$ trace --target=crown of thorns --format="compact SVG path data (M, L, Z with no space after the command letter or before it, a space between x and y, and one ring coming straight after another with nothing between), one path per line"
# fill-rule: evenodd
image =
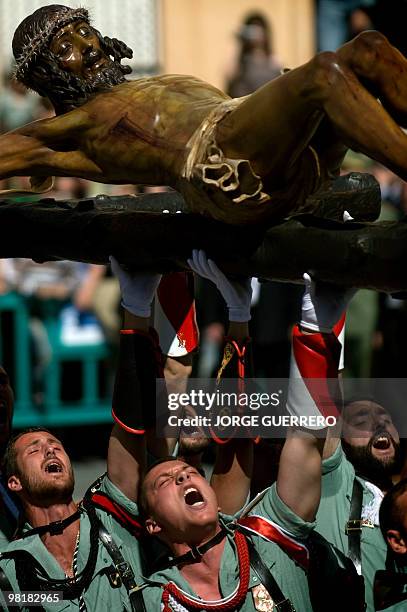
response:
M63 7L66 10L57 12L50 17L45 27L41 28L38 25L38 30L28 43L24 45L20 54L15 59L16 67L14 75L19 80L23 79L30 70L32 65L43 50L49 43L53 36L58 30L72 22L78 20L82 20L90 24L89 11L84 8L71 9L67 7Z

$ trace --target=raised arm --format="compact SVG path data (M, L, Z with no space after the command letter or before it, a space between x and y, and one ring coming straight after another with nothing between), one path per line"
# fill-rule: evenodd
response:
M216 493L221 511L227 514L233 515L243 508L247 502L251 484L253 465L253 440L248 430L245 438L233 437L224 443L217 444L215 463L211 479L211 484ZM252 374L248 322L240 322L230 321L226 341L226 347L231 347L230 341L234 340L239 348L245 347L245 353L243 357L239 357L235 351L232 358L223 374L236 379L239 379L238 366L239 362L244 364L243 378L249 378ZM248 307L250 306L251 290L251 282L243 281L250 294L247 301ZM244 316L250 319L250 309Z
M215 490L220 508L223 513L231 515L235 514L244 507L247 501L251 482L253 462L253 440L246 438L236 438L223 445L218 445L217 450L215 464L211 479L211 486Z
M294 328L290 376L290 383L287 404L288 412L295 417L308 417L308 429L300 428L290 429L281 455L277 483L277 489L280 497L297 515L307 521L314 521L320 500L322 453L325 439L326 429L323 422L318 423L318 419L332 417L339 420L340 412L339 388L337 384L340 344L336 336L332 331L336 323L340 320L349 301L355 292L327 285L315 285L306 274L306 289L303 299L301 325Z
M124 313L123 328L120 333L120 344L112 406L112 413L116 423L113 428L109 444L108 457L108 477L130 500L137 501L139 484L145 467L147 443L148 437L154 437L155 401L156 395L155 388L156 378L159 374L158 345L156 337L150 333L149 324L152 300L160 279L160 275L148 276L134 276L122 270L117 262L112 258L112 270L119 279L121 290Z
M328 429L323 450L323 460L327 459L333 455L341 443L342 424L342 420L339 420L335 426ZM333 331L340 343L341 352L338 369L338 377L341 381L344 367L344 355L345 333L345 314L334 327Z
M225 300L228 308L229 318L229 325L228 334L225 340L225 350L231 358L221 366L219 376L237 379L248 377L252 374L251 369L251 359L249 355L249 334L248 323L250 319L251 287L251 279L247 278L232 280L227 278L214 262L208 259L203 251L194 251L191 259L187 261L193 271L214 283ZM246 503L250 489L253 460L253 442L248 433L246 438L232 438L228 440L214 439L218 442L216 452L215 464L211 480L211 484L216 493L219 505L222 511L227 514L236 514ZM243 366L244 373L239 366Z
M102 181L102 170L80 150L79 139L90 126L90 119L87 111L79 108L67 113L53 118L36 121L0 136L0 179L16 176L32 175L38 177L46 177L51 175L64 176L75 176Z

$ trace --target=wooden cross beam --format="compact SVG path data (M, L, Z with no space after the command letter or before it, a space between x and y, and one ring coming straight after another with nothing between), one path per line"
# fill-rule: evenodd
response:
M0 258L25 257L41 262L49 260L66 259L97 263L106 263L110 254L133 269L148 272L166 272L188 268L186 261L193 248L203 248L228 274L257 276L261 278L298 282L305 271L311 271L316 278L338 284L357 286L391 292L407 291L407 222L361 223L343 223L306 215L291 218L269 228L231 226L203 217L187 213L182 197L175 192L141 196L99 197L84 200L25 202L0 201Z

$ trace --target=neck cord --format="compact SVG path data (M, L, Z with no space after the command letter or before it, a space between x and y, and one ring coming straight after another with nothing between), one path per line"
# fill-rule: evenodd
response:
M65 519L51 522L45 525L39 526L26 531L21 534L20 537L22 539L26 538L32 535L38 535L40 536L46 533L50 533L50 535L61 535L65 529L67 527L74 522L79 519L81 514L83 511L83 507L81 504L76 511L71 515Z
M155 572L170 568L175 566L179 566L186 563L191 563L199 561L206 552L219 543L226 537L227 532L222 524L220 531L207 542L199 546L194 546L186 553L169 560L164 564L154 569Z
M246 597L249 583L250 573L250 562L248 545L245 535L237 531L235 533L235 541L239 565L239 585L232 594L218 601L205 601L190 595L176 586L173 582L167 583L164 587L162 599L164 607L162 612L171 612L170 601L171 596L177 602L191 610L201 611L203 610L207 611L226 612L238 609Z
M78 571L77 564L77 560L79 552L80 534L80 528L78 532L75 545L71 568L74 580L76 580ZM87 612L87 608L83 596L83 591L79 596L78 600L79 612Z

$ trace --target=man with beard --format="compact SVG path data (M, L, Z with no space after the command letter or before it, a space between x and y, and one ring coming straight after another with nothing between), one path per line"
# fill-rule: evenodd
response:
M211 484L217 495L219 504L223 512L232 515L242 508L246 501L250 485L250 480L246 466L248 461L246 457L251 444L250 440L232 439L229 444L220 444L217 449L214 467L211 477ZM137 316L133 323L149 332L151 305L156 289L161 286L162 281L161 274L141 276L122 269L115 258L110 257L113 274L118 278L122 296L122 305L125 309L126 317L130 316L128 311ZM210 440L201 427L188 425L180 428L178 440L170 439L169 446L173 451L173 455L191 465L204 475L202 460L203 454L210 444ZM128 407L126 417L118 418L113 409L113 415L119 424L126 424L127 430L137 433L138 428L134 421L134 404L133 393L126 393L122 391L121 395L128 395L119 403ZM248 337L247 322L243 325L230 320L228 339L233 338L235 342L242 342L242 347L247 345ZM184 377L177 380L167 376L164 368L165 383L168 394L183 395L187 390L188 380ZM245 296L245 312L250 309L251 285L246 283L242 286L240 280L226 282L229 292L235 290ZM192 405L188 405L182 408L182 413L178 414L178 418L187 419L197 415ZM235 354L230 364L233 371L233 376L237 376L239 365L246 363L246 359L239 360ZM154 450L154 441L150 440L149 449L155 456L159 456ZM119 377L116 387L118 391L122 386ZM128 377L126 363L123 376ZM164 357L166 364L168 358L165 350ZM118 372L119 376L122 369L119 364ZM165 332L164 340L170 336ZM158 330L153 331L155 337ZM161 349L161 335L159 339ZM120 341L126 340L123 336ZM164 405L164 411L168 406Z
M386 544L379 528L379 508L384 495L392 486L392 476L399 473L401 465L400 443L398 433L387 410L366 396L348 398L342 413L342 419L332 428L328 429L323 452L321 498L316 520L316 530L351 559L359 575L363 575L365 586L365 596L368 612L374 612L373 583L376 570L383 569L386 564ZM321 360L328 359L330 352L327 346L320 346L319 352L309 353L305 360L297 360L294 344L290 368L290 380L294 374L303 379L299 404L307 405L309 379L318 378L317 385L324 387L324 380L335 378L343 367L343 345L339 368L321 371L319 367ZM324 412L324 403L311 397L309 410L316 416ZM340 338L344 330L344 318L334 329L336 335ZM310 281L308 275L303 275L307 285ZM307 327L312 331L312 324Z
M45 610L76 610L92 612L97 609L128 611L132 610L132 590L142 577L144 558L136 539L141 533L136 502L140 475L144 471L147 439L154 441L158 456L166 454L165 443L156 440L150 427L148 431L140 428L140 437L116 422L110 437L106 473L90 488L83 501L78 504L73 500L74 478L70 460L61 442L45 428L34 428L18 434L8 442L4 459L4 472L8 487L20 500L25 520L18 537L2 550L0 579L1 591L27 592L40 591L51 593L41 604ZM112 410L118 422L127 401L134 410L140 403L140 393L147 393L144 381L146 373L154 378L152 383L155 399L155 377L162 374L161 359L156 339L143 329L137 334L134 330L140 328L140 320L146 327L148 319L142 319L125 310L119 359ZM136 335L144 356L138 370L132 367L133 342ZM30 603L21 601L21 608L30 609ZM56 592L62 593L63 601L59 602ZM8 609L6 600L2 609Z
M406 146L407 137L399 126L407 123L407 63L404 57L378 32L365 32L333 53L321 53L301 67L287 72L247 97L233 100L219 90L193 77L174 75L145 78L129 82L124 79L129 69L120 62L132 54L127 46L115 39L104 38L90 25L87 11L58 5L40 8L22 22L15 32L13 46L18 80L51 100L59 116L30 124L0 138L0 178L30 174L44 180L51 175L78 176L105 183L168 185L181 192L192 211L234 224L258 223L280 219L295 211L311 209L317 198L306 203L307 197L321 189L328 198L325 182L337 176L347 148L352 147L381 162L403 178L407 178ZM344 198L354 199L354 183L345 184Z
M71 464L62 444L52 433L42 428L36 428L20 433L9 441L4 457L4 470L8 487L21 501L25 522L18 538L3 549L1 556L0 588L4 591L48 591L53 593L43 605L46 610L123 610L128 612L133 609L129 591L138 583L146 569L144 550L136 541L142 530L138 518L137 498L140 478L145 469L147 447L159 457L168 453L165 441L155 437L155 386L157 377L162 377L162 354L157 343L157 334L148 327L151 304L161 276L131 276L122 271L121 284L124 309L124 323L120 335L120 350L114 390L112 414L116 422L110 438L106 474L93 486L79 505L72 498L74 479ZM112 538L118 548L115 552L105 544ZM59 603L54 599L56 591L62 593L64 601ZM118 264L112 260L112 267L117 274Z
M177 459L166 460L152 466L144 478L140 496L148 533L157 537L170 548L173 558L149 577L148 586L142 593L148 609L169 612L177 610L237 610L248 611L272 609L307 611L343 609L343 598L338 608L341 591L338 566L327 559L318 559L322 569L316 571L316 589L323 597L323 606L315 607L310 598L311 570L301 557L309 543L312 557L312 524L319 501L322 442L310 431L290 431L282 453L277 484L267 490L255 500L241 520L236 525L229 517L219 513L217 500L213 490L195 468ZM331 355L322 361L322 368L336 369L339 356L339 342L330 332L350 296L325 294L325 306L320 295L317 309L325 311L320 320L324 333L314 333L321 331L315 321L315 308L303 309L302 329L297 328L296 339L297 350L305 359L322 344ZM231 283L204 253L195 251L188 263L195 272L215 282L227 302L230 320L238 338L235 349L241 358L247 339L251 288L245 279ZM362 610L355 591L347 609ZM301 405L289 394L291 408L301 414ZM327 587L330 570L334 577ZM308 324L314 324L312 331L308 331ZM292 547L289 552L288 540Z
M311 610L310 593L307 574L313 564L308 561L307 540L310 535L320 492L321 443L312 432L289 436L281 461L278 488L266 492L262 499L256 500L254 523L249 517L240 524L249 530L235 535L231 516L219 515L218 500L214 490L194 467L177 458L166 458L152 465L143 480L140 496L147 531L169 547L172 558L149 577L142 592L147 610L158 610L163 607L165 612L184 609L239 610L250 612L266 607L271 608L278 601L284 610ZM193 270L215 280L229 307L230 331L240 349L246 346L250 313L251 282L246 279L229 281L213 263L208 261L202 252L194 252L190 265ZM132 329L123 334L123 340L150 335L147 316L158 279L144 278L144 292L134 287L135 277L120 268L112 257L112 269L119 279L122 293L122 303L128 315L133 314ZM298 331L306 351L315 350L314 342L327 342L331 348L330 361L335 365L340 352L336 338L329 333L305 335ZM338 563L324 558L324 594L338 591ZM133 410L114 410L116 420L123 427L139 433L143 429L137 419L141 414L134 414L134 402L130 400ZM324 320L327 333L345 306L346 298L337 295ZM252 527L255 531L253 548L259 553L250 552L246 536ZM143 348L139 346L137 362L144 363L145 358ZM348 609L361 611L359 601L354 601ZM258 533L255 528L259 520L266 531ZM310 318L308 312L303 318L306 323ZM150 409L145 418L153 418ZM314 610L326 612L325 606ZM328 582L334 573L334 583ZM144 312L144 319L136 315Z
M352 463L356 473L368 481L374 479L375 484L385 493L392 485L392 477L399 473L401 466L400 441L398 433L390 415L384 407L373 400L374 399L362 398L353 398L346 403L344 411L344 420L342 434L342 447L348 460Z
M134 534L122 525L116 516L86 500L78 504L73 499L74 477L70 460L61 442L50 432L42 428L33 428L19 434L10 441L5 456L4 467L9 489L17 495L22 505L25 523L17 538L2 549L0 579L2 591L45 591L53 593L47 600L41 600L44 610L95 610L95 602L100 602L101 609L131 610L128 589L123 583L113 559L103 545L100 534L101 525L120 549L121 560L129 565L133 581L139 580L142 572L142 559L140 549L135 543ZM135 492L125 488L116 461L120 461L121 469L138 469L139 462L133 463L131 454L126 449L126 434L115 425L110 443L107 475L103 476L98 484L98 495L105 495L114 506L124 512L137 516L137 508L134 502ZM29 603L21 601L21 609L31 609ZM54 591L61 593L64 601L60 601ZM4 610L10 601L4 600ZM137 475L135 471L134 482L136 487Z
M321 503L317 516L317 530L326 538L351 558L358 572L364 576L367 607L368 612L374 612L373 585L375 571L385 567L387 550L379 525L379 508L384 495L392 486L392 476L398 474L401 466L400 445L398 433L387 410L369 398L352 398L345 406L343 414L342 442L333 436L328 436L324 451Z

